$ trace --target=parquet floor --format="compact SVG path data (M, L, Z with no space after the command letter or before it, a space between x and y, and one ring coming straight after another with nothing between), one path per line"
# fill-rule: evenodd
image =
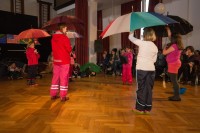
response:
M45 75L43 79L38 79L39 87L30 87L26 86L26 79L12 81L6 80L0 81L0 133L200 133L200 87L198 86L193 87L189 86L183 86L187 88L186 93L182 95L182 102L173 102L167 101L167 97L171 95L172 91L170 83L167 83L167 88L162 88L162 81L156 81L153 96L153 109L150 115L140 115L130 112L135 103L135 93L136 87L135 82L132 86L122 85L121 77L104 76L100 74L95 77L89 78L75 79L75 81L70 83L70 87L69 94L70 100L62 104L58 98L56 101L50 101L49 90L51 79L51 75Z

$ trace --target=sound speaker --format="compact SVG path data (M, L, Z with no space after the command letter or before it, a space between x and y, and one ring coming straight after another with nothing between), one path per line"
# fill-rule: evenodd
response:
M101 40L95 40L94 44L94 48L95 52L103 52L103 46Z

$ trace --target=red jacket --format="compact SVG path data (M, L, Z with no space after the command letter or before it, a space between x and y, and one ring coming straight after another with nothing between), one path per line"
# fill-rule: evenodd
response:
M52 50L53 54L54 64L61 65L70 64L70 54L72 50L72 49L69 38L65 35L58 31L53 35L51 42L52 44Z
M33 48L29 48L31 47L27 48L26 52L26 56L28 61L28 65L38 65L38 60L40 56L39 54L34 52L36 50Z

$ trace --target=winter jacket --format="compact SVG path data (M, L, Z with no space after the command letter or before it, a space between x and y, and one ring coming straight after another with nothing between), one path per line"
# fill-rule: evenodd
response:
M31 47L27 48L26 52L26 56L28 61L28 65L38 65L38 60L40 57L40 55L39 54L34 52L36 50L33 48L29 48Z
M71 47L69 38L65 35L59 31L57 31L53 36L51 41L52 45L53 59L54 64L59 65L61 65L70 64L70 54L72 50L72 47Z

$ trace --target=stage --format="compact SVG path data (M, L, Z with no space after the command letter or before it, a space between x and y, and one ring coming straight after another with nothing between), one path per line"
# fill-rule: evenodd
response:
M37 79L39 85L36 87L30 87L26 85L26 79L14 80L10 80L4 79L0 81L0 133L200 133L200 86L196 86L184 85L187 89L185 94L181 95L182 101L180 102L176 102L168 101L167 98L172 95L172 87L170 82L167 83L167 88L162 88L162 81L155 81L155 84L153 92L153 108L151 114L145 115L136 114L130 110L135 105L136 89L135 79L133 85L122 85L121 76L106 76L102 74L99 74L95 77L77 79L73 79L74 81L69 83L69 101L64 102L60 102L60 98L54 101L50 100L49 92L51 81L51 74L44 74L42 79Z

